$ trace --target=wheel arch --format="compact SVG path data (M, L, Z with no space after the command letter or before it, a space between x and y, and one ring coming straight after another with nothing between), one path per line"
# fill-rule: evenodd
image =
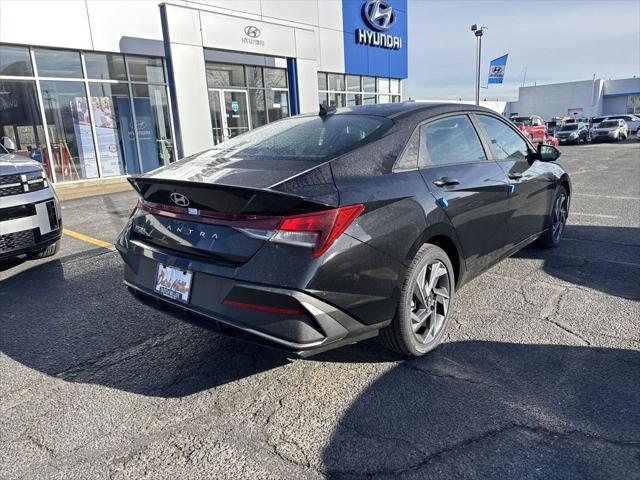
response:
M409 252L407 259L407 263L412 260L421 246L427 243L435 245L444 250L451 262L454 269L454 275L456 288L459 287L466 271L466 262L459 244L455 230L450 224L444 223L440 223L429 226L416 241Z

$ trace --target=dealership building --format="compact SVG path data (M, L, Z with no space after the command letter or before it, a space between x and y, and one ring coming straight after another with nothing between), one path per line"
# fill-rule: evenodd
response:
M238 134L290 115L318 111L319 103L336 107L401 101L403 79L407 78L407 0L218 0L178 1L58 0L0 0L0 135L13 139L18 153L43 162L51 178L59 187L123 183L127 175L148 171L207 148Z
M568 116L579 118L588 118L596 116L628 114L640 114L640 78L635 77L622 79L600 79L521 87L519 91L518 100L514 102L506 102L503 113L507 115L539 115L545 119Z

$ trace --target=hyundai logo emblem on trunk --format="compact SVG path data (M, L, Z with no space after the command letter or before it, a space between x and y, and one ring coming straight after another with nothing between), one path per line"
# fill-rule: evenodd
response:
M368 0L363 7L363 16L366 21L373 29L381 31L387 31L392 27L396 20L396 16L392 6L385 0Z
M171 198L172 202L181 207L185 207L189 206L190 202L188 198L182 194L177 192L175 192L170 195L170 200Z
M244 31L247 36L251 38L258 38L261 34L261 33L260 29L254 26L250 25L244 28Z

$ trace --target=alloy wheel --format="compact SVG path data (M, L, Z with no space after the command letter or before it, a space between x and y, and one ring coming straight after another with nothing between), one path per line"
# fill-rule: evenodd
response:
M554 205L553 214L553 223L552 225L553 239L555 242L559 241L565 226L567 218L568 212L568 197L563 190L557 197Z
M448 270L442 262L436 260L422 268L415 281L411 306L411 325L414 336L421 343L426 344L432 341L438 334L442 328L448 312L450 299L450 278Z

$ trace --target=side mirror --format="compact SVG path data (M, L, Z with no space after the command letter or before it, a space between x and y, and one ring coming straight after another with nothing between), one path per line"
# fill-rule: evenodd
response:
M561 153L555 146L550 145L546 145L540 144L537 151L539 160L545 162L551 162L556 161L560 157Z
M10 153L14 152L16 150L16 146L13 140L7 136L3 136L5 137L2 137L2 146Z

